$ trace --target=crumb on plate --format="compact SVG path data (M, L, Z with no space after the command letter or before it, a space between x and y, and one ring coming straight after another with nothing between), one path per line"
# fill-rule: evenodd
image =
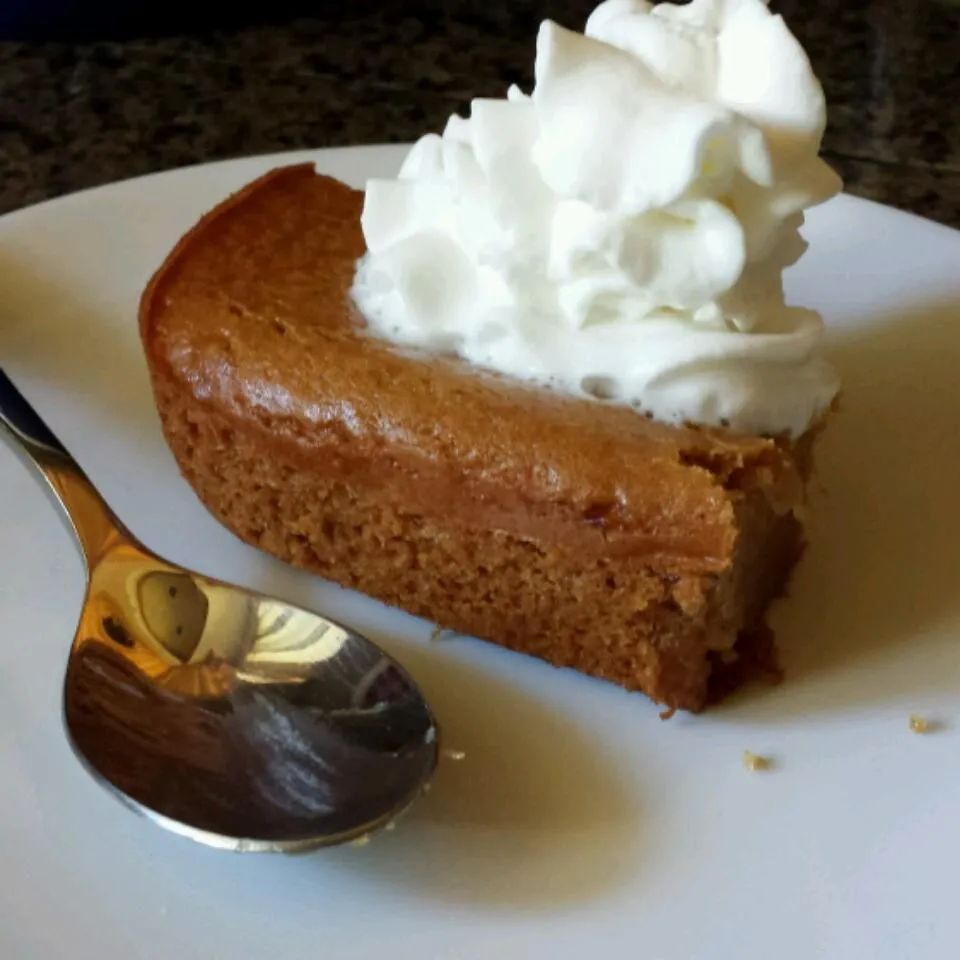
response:
M936 729L936 723L927 719L917 713L912 713L909 718L909 729L915 733L922 734L932 732Z
M743 754L743 763L746 768L751 771L762 771L770 769L772 762L770 758L758 755L746 749Z

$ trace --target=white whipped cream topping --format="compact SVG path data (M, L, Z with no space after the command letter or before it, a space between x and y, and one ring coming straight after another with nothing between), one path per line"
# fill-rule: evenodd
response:
M800 435L829 406L839 386L834 371L817 354L823 326L817 313L784 305L782 271L803 253L802 210L835 194L840 180L817 155L826 119L823 92L798 41L761 0L695 0L683 6L628 0L606 0L591 14L583 36L545 21L538 32L534 93L528 97L513 87L504 100L476 99L469 119L452 116L442 136L427 134L410 150L397 179L368 182L362 221L368 252L359 263L352 295L373 333L403 344L457 354L471 363L581 394L627 403L664 421L724 424L745 432Z

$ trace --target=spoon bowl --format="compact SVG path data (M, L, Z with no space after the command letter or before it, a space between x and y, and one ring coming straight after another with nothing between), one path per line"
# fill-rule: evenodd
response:
M188 571L151 554L116 519L81 470L0 369L0 423L45 478L71 522L87 566L88 588L68 663L64 691L64 722L71 745L85 767L124 802L168 829L215 847L247 851L294 851L357 839L391 822L423 792L435 769L438 753L436 722L418 689L404 669L369 640L335 622L282 601Z

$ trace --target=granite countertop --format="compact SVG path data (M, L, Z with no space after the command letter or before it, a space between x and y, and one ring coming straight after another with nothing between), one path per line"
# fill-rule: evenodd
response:
M138 39L0 43L0 212L89 186L200 161L305 147L411 140L426 130L441 128L449 113L462 110L473 96L500 96L510 80L529 88L536 22L546 16L579 29L594 0L506 0L484 4L409 0L403 4L361 2L331 12L285 22ZM956 0L816 0L772 0L805 45L824 84L831 110L824 155L843 174L849 191L960 227L960 3Z

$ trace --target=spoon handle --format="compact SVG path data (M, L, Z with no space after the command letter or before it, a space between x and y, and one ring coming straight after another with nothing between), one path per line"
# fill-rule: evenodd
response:
M74 459L0 367L0 425L47 482L58 503L66 513L80 546L89 570L106 548L119 538L126 538L124 529Z
M22 395L0 367L0 421L22 443L44 447L64 457L69 457L67 451L56 437Z

